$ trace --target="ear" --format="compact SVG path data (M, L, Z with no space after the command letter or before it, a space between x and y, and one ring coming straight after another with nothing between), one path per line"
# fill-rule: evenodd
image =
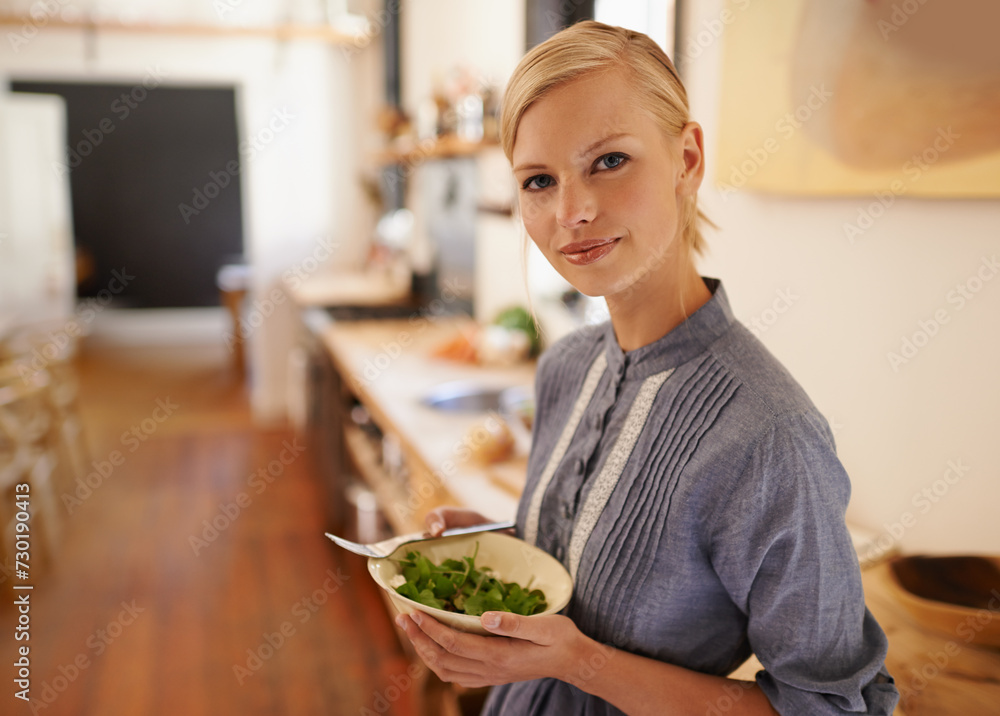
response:
M678 173L677 186L677 194L684 196L692 196L696 195L704 177L705 165L703 132L701 126L696 122L688 122L683 128L678 138L681 150L681 161Z

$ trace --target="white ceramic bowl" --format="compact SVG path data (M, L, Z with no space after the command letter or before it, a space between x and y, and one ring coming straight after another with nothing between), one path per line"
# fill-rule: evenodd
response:
M479 547L475 562L477 568L491 568L506 582L515 582L525 587L531 582L531 587L541 589L545 595L548 608L539 614L556 614L565 607L572 595L572 581L570 575L559 561L544 551L512 536L493 532L433 539L401 546L387 559L368 559L368 569L374 579L387 593L397 612L407 614L420 610L449 626L462 631L485 635L490 634L482 626L478 617L427 607L400 595L389 584L390 580L401 572L396 559L403 559L409 551L419 551L437 565L446 559L458 559L475 554L477 541Z

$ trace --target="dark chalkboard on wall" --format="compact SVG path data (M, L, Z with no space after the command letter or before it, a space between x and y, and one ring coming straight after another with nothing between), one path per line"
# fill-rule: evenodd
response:
M73 222L78 255L86 274L77 290L82 298L107 288L117 270L133 277L115 300L122 307L187 307L219 305L215 276L220 265L243 253L240 175L241 166L234 88L165 86L153 70L137 84L107 84L12 81L12 91L61 95L67 106L66 161L53 167L53 171L70 175Z

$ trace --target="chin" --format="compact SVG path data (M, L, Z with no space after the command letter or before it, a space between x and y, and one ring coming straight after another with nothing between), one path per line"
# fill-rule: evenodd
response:
M588 287L574 286L578 292L585 296L592 298L597 298L606 296L607 292L603 290L597 289L588 289Z
M571 265L565 265L557 270L561 277L569 283L576 290L587 297L605 297L612 288L614 280L601 275L591 267L579 267Z

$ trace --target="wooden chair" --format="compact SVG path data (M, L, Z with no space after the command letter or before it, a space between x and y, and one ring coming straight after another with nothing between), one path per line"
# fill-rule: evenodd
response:
M246 377L246 360L244 346L244 339L241 329L243 306L252 283L252 269L244 264L228 264L221 267L217 274L216 281L220 294L220 302L229 314L231 325L231 332L225 339L226 347L231 352L234 374L242 381Z
M28 485L29 519L29 574L35 578L55 556L61 532L60 509L52 477L58 463L52 433L56 420L49 397L51 378L47 372L40 371L26 379L12 362L0 363L0 543L4 552L0 557L0 575L6 589L12 581L17 539L17 498L25 496L16 487L22 484Z
M50 435L58 455L60 468L55 475L59 491L70 489L75 479L85 477L90 463L90 454L78 404L79 384L74 363L78 348L78 341L65 334L65 323L27 323L12 331L0 344L0 359L13 365L22 381L28 381L41 369L48 375L49 383L45 398L49 404L55 423ZM53 335L66 339L57 343Z

